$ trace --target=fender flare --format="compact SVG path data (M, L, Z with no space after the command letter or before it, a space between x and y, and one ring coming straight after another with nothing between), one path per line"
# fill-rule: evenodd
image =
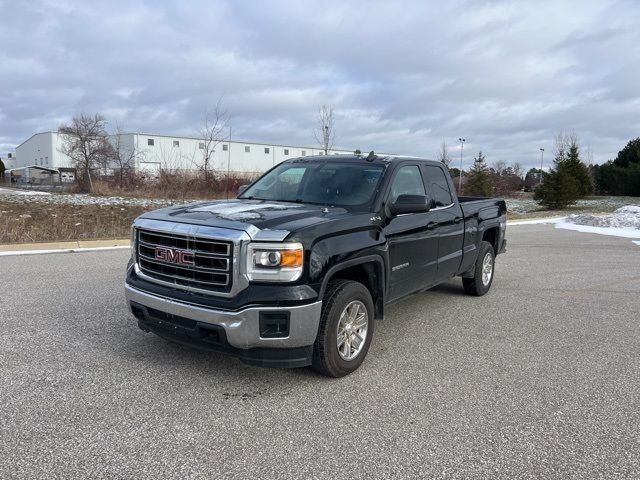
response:
M327 286L331 278L338 272L354 266L370 263L374 263L378 265L380 275L378 280L377 285L379 295L374 307L376 311L376 317L382 319L384 314L384 307L386 292L386 277L385 264L383 259L380 255L372 254L344 261L331 267L324 276L319 293L319 298L323 298Z

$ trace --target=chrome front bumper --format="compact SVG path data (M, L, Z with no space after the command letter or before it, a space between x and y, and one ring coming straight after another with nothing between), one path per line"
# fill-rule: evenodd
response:
M286 307L253 307L234 312L215 310L180 302L167 298L152 295L125 284L125 292L129 308L132 302L166 313L193 320L223 327L225 331L227 340L231 346L242 349L259 348L293 348L310 346L315 342L321 314L322 302L318 301L306 305ZM259 312L270 312L288 311L290 316L289 336L278 338L261 338L259 328Z

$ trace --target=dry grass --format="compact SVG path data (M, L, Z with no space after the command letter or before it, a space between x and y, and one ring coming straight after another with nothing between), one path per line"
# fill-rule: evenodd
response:
M41 203L27 203L23 204L4 202L0 199L0 244L60 241L73 240L128 238L130 231L130 226L135 218L149 208L128 206L68 205L52 205Z
M247 175L243 176L232 174L228 177L220 174L211 175L207 178L200 173L195 173L187 171L181 171L173 172L161 171L158 179L150 179L140 176L132 175L120 182L117 178L110 180L100 180L94 182L94 195L140 198L167 199L181 201L187 200L235 198L239 187L253 182L259 175Z

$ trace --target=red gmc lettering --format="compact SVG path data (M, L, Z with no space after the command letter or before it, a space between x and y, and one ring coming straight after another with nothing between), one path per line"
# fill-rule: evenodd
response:
M192 252L177 250L172 249L163 247L156 247L155 252L155 259L166 262L194 266L194 257Z

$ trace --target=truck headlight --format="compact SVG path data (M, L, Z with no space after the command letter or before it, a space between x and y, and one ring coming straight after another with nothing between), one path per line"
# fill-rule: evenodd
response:
M277 282L289 282L297 280L301 275L303 270L304 252L302 244L298 243L250 243L247 248L247 276L249 280L254 281Z

